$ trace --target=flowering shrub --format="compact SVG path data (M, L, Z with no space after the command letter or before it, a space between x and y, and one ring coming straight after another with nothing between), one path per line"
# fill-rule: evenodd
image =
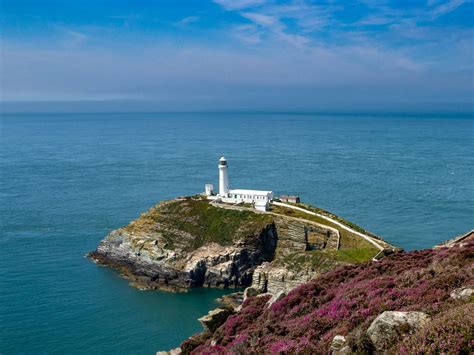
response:
M404 339L401 344L397 346L398 348L396 352L403 354L470 354L474 353L474 303L469 303L450 310L435 317L429 325L411 336Z
M391 255L377 262L371 262L354 266L345 266L324 274L297 288L270 307L265 307L268 297L253 297L248 299L238 313L227 320L212 336L218 345L212 346L210 339L205 339L193 352L200 353L222 352L229 353L267 352L272 353L323 353L328 351L333 337L337 334L346 335L354 350L365 351L368 347L365 331L376 316L385 311L423 311L438 319L425 331L407 339L397 348L400 352L411 353L422 352L426 353L435 352L457 353L472 344L472 321L473 307L470 303L465 310L471 313L471 325L463 325L461 318L462 310L452 311L459 304L448 296L452 290L461 286L474 283L474 243L459 248L416 251ZM450 323L446 321L451 315L454 320Z

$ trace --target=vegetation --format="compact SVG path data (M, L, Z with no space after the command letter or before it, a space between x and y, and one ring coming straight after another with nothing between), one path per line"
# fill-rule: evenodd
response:
M393 349L393 353L408 354L471 354L474 349L474 303L470 302L441 313L435 316L431 324L412 335L407 337Z
M358 225L330 212L310 205L299 203L300 204L295 204L296 206L301 207L313 212L329 217L355 230L359 232L370 236L374 238L379 239L379 237L371 232L368 231L364 229Z
M328 271L341 264L355 264L365 262L374 256L374 250L371 248L355 248L351 249L329 250L328 249L307 251L295 252L276 260L274 266L284 266L288 269L297 272L302 270L306 270L324 272Z
M144 231L160 233L167 245L171 250L177 243L184 244L185 250L192 250L212 241L222 245L229 245L238 240L247 236L251 236L273 221L270 215L262 214L257 214L251 211L242 211L219 208L211 205L208 200L197 198L189 198L182 200L177 200L165 202L154 207L127 226L124 229L131 233Z
M292 217L304 219L328 226L338 230L341 238L340 243L340 251L351 250L347 256L346 260L350 263L350 255L354 256L355 260L359 262L369 260L376 255L379 250L372 244L363 239L359 236L344 229L320 217L305 213L304 212L280 206L272 206L272 212L275 213ZM315 208L313 212L319 211L319 209ZM342 259L345 253L341 253Z
M433 317L433 322L424 330L398 343L394 352L417 353L470 353L474 352L472 318L472 300L464 301L451 299L450 294L456 288L474 284L474 242L464 246L449 249L427 250L393 254L379 261L352 266L345 266L326 273L295 289L282 299L269 307L265 307L265 298L254 297L246 300L241 311L229 318L226 323L212 335L212 346L210 336L200 339L200 345L193 344L195 353L250 353L255 352L326 353L334 336L338 334L346 336L352 351L359 353L371 352L365 331L373 320L384 311L423 311Z

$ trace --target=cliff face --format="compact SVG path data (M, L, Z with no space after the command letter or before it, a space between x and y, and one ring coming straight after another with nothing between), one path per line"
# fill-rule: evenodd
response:
M160 203L126 226L111 232L89 256L98 263L116 268L136 286L142 288L180 289L203 286L216 287L251 286L259 293L271 293L286 292L320 274L337 266L357 263L369 260L380 251L361 237L323 219L279 206L269 213L259 213L247 207L211 203L207 200L197 197L177 199ZM385 246L389 245L380 241Z
M272 219L265 215L242 211L229 211L211 206L207 201L188 199L163 202L148 211L127 226L111 232L89 256L99 263L119 269L136 286L143 288L179 289L202 286L221 287L250 285L253 270L263 262L273 260L277 239L275 227Z
M474 239L472 235L446 247L390 255L379 261L339 267L323 274L294 289L285 296L276 299L267 294L247 297L239 311L230 317L217 329L199 334L185 341L181 346L182 353L297 353L370 354L374 353L403 354L435 354L440 353L465 354L474 353Z

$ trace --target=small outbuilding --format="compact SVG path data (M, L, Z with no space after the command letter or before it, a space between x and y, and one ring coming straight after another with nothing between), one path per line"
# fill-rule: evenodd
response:
M296 203L300 203L300 199L299 196L289 195L282 195L278 198L283 202Z

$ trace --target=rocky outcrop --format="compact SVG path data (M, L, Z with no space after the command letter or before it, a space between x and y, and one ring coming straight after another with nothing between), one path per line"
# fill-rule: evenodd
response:
M288 268L283 265L279 265L275 263L266 262L256 268L253 274L252 287L263 293L267 292L273 294L281 292L288 292L297 286L307 282L318 274L318 272L314 272L308 269L298 270L300 271L294 271Z
M472 287L464 287L456 289L450 293L450 297L457 300L469 300L470 298L474 296L474 288Z
M271 307L270 306L284 298L286 296L286 292L282 291L279 292L273 295L267 303L267 307Z
M330 353L336 355L348 354L351 352L349 346L347 346L347 341L345 336L339 335L335 335L331 343L330 352Z
M299 218L293 218L286 216L275 216L274 220L278 236L278 243L274 260L270 262L265 262L256 268L253 275L252 287L263 293L267 292L272 294L276 294L280 292L288 292L297 286L306 282L323 272L343 263L321 256L321 263L316 262L318 258L316 254L310 255L306 253L310 251L325 250L338 250L340 243L340 235L338 230L334 228Z
M98 263L119 269L123 275L131 281L132 285L142 288L157 288L175 290L201 286L216 287L237 287L250 285L255 268L263 262L273 260L277 241L276 229L272 219L266 216L249 212L227 211L209 205L207 201L189 199L168 201L158 205L127 226L111 232L89 256Z
M340 235L337 229L304 219L285 216L279 216L274 217L275 223L279 237L279 255L286 255L293 252L298 251L312 250L331 249L337 250L339 247L339 241Z
M385 311L376 318L371 324L367 330L367 333L374 347L378 351L382 351L391 348L393 345L403 334L413 332L421 329L427 324L430 318L426 313L420 312Z
M165 201L152 208L128 225L111 232L88 257L99 263L116 268L138 288L178 290L194 287L243 287L251 285L260 293L286 293L297 286L337 266L369 260L377 253L377 249L355 234L351 234L345 229L338 229L337 225L315 216L300 214L279 206L276 212L262 213L247 207L211 202L204 198L198 196Z
M217 308L212 310L206 315L198 319L201 324L203 325L204 329L208 331L213 332L226 321L229 316L233 314L233 311L229 308Z

